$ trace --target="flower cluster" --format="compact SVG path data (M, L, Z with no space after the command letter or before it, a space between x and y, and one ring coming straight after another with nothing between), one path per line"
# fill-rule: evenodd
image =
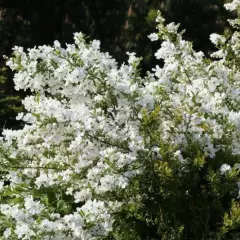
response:
M100 52L100 42L95 40L88 44L81 32L74 35L75 43L62 48L59 42L55 41L53 46L42 46L25 51L20 47L15 47L13 55L6 63L15 72L14 79L16 90L29 90L33 93L22 101L27 112L19 114L17 118L25 122L24 129L15 131L4 129L0 147L2 180L0 184L1 199L0 206L0 232L4 239L93 239L102 239L114 231L117 214L130 209L133 205L141 207L143 198L148 199L141 191L141 181L152 166L160 168L174 161L179 179L187 174L192 164L202 167L207 161L211 162L223 153L235 161L222 160L218 166L217 172L222 178L239 169L237 164L240 151L240 73L237 59L239 55L239 32L235 32L226 44L226 38L215 34L211 35L211 40L219 49L212 57L219 56L220 60L206 59L203 53L194 51L191 43L184 40L178 30L178 25L172 24L164 25L164 21L159 12L157 31L148 37L153 41L162 40L161 47L155 54L156 58L164 60L162 66L157 65L142 78L139 69L140 59L134 53L130 53L128 62L119 66L109 54ZM239 5L237 0L225 6L231 10ZM173 172L164 167L166 176Z

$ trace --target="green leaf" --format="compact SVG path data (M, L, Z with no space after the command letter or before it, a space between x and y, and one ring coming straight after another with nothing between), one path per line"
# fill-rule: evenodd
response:
M57 209L61 210L65 210L63 209L67 208L67 205L65 201L63 200L59 200L57 203Z
M49 205L49 201L48 196L44 195L46 196L42 197L41 201L42 199L42 201L45 205Z
M24 187L20 186L16 186L14 189L15 191L20 192L26 191L26 189Z
M10 200L9 203L12 204L18 204L23 203L23 199L19 197L20 198L15 198Z

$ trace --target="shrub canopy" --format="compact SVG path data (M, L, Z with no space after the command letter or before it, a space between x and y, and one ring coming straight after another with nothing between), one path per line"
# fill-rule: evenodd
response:
M148 36L153 41L161 40L161 48L155 53L156 59L162 59L164 64L153 68L143 76L139 72L140 59L133 53L127 53L130 59L119 67L114 59L107 53L100 52L100 41L87 42L82 33L76 33L74 37L75 43L62 48L59 42L55 41L53 46L42 46L25 51L20 47L15 47L13 55L6 63L15 72L14 79L16 90L29 90L33 93L24 99L23 103L27 113L20 113L17 118L25 122L23 130L4 130L0 146L1 165L0 232L4 239L94 239L157 239L239 239L240 211L239 198L240 110L239 53L240 47L239 34L240 19L231 20L230 24L237 29L232 35L226 36L213 34L209 37L219 50L209 59L201 52L194 51L190 42L183 40L182 33L178 33L178 25L172 23L165 25L163 18L159 12L157 19L157 32ZM224 5L231 11L240 9L240 0Z

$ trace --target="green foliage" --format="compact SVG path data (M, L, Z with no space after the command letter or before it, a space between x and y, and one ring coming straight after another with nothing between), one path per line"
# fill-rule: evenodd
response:
M240 203L236 201L233 201L231 207L230 212L225 214L224 217L223 226L219 235L219 238L222 239L239 239L240 235L239 231L240 225Z
M233 159L231 155L220 153L213 159L206 158L206 156L198 151L198 146L196 146L184 154L184 159L192 159L187 165L183 166L176 158L173 154L175 150L173 146L162 143L159 146L159 152L152 156L142 153L145 170L144 176L137 180L138 184L133 187L136 193L143 197L139 203L133 205L129 204L124 215L120 215L117 221L117 230L109 239L119 240L126 239L133 240L137 239L156 240L167 240L172 239L176 240L189 239L203 240L208 239L239 239L240 219L240 206L238 200L231 203L232 199L236 199L238 195L236 184L240 176L240 170L235 168L223 175L219 171L220 166L224 162L229 164L240 163L237 157ZM142 134L146 136L145 142L149 144L149 148L153 147L160 138L159 134L160 108L158 106L150 112L143 110L142 129ZM230 209L230 213L225 213Z
M0 69L0 132L1 132L3 128L19 128L21 125L21 123L17 122L15 118L16 118L16 114L22 111L23 111L23 107L21 105L21 98L18 94L17 96L15 92L13 95L11 90L10 92L6 90L6 87L8 83L7 79L7 69L4 67Z

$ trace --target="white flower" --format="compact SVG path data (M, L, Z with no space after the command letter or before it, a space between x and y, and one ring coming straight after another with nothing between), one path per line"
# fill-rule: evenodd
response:
M225 4L224 5L224 6L227 10L232 11L236 10L240 5L240 0L233 0L232 2Z
M43 206L38 200L37 202L33 200L33 196L29 196L25 198L25 202L24 205L26 209L28 212L29 213L33 215L38 214L42 211L43 207Z
M3 234L6 239L8 239L11 234L11 229L9 228L7 228L4 232Z
M49 174L41 173L40 176L39 176L35 179L35 183L38 189L39 188L42 186L42 185L46 187L54 184L55 183L54 178L51 174Z
M231 112L233 111L229 112L229 120L235 124L236 126L240 127L240 112Z
M74 195L75 201L74 201L75 203L82 202L90 198L91 198L92 194L90 190L91 189L84 189L79 192L75 192Z
M167 29L169 33L177 33L178 28L178 24L177 26L176 24L172 22L173 23L169 23L166 27L166 29Z
M185 161L182 155L180 150L178 150L174 153L174 157L175 155L180 162L184 162Z
M0 192L2 190L4 186L4 182L0 181Z
M166 41L164 41L161 46L161 47L155 54L156 58L159 59L165 59L169 57L171 57L176 54L176 49L173 43Z
M224 165L221 165L220 169L220 173L223 175L224 174L228 171L231 170L231 166L227 164L222 164Z
M152 41L157 41L159 38L157 33L150 33L152 34L148 35L148 38Z
M24 236L26 240L27 238L30 239L30 237L35 235L33 231L30 229L28 224L24 223L19 223L21 224L17 224L16 229L14 231L18 238L19 239L24 239Z
M127 52L127 54L129 57L128 62L130 65L138 62L139 58L138 59L135 55L137 54L135 53L133 53Z
M92 44L92 48L97 51L98 50L100 49L100 41L98 40L93 40Z
M225 43L226 40L225 37L222 36L218 34L214 33L210 35L210 39L213 44L216 45Z

